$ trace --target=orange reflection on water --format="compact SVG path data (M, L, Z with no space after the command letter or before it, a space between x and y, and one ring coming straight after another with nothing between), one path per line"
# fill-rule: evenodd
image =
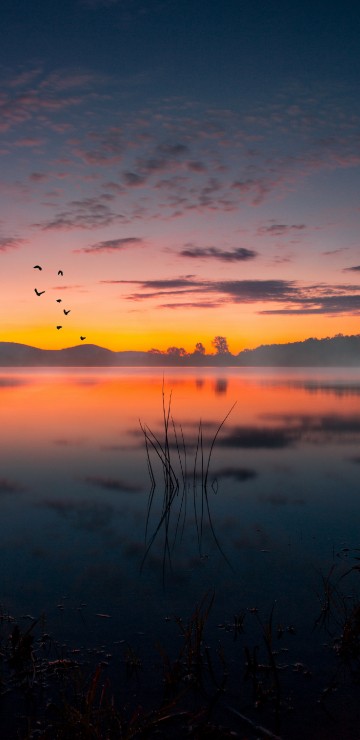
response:
M331 414L352 415L359 409L360 396L353 393L336 392L331 384L324 391L319 384L309 388L300 375L295 373L279 376L273 373L230 370L215 372L211 370L166 370L164 376L157 370L131 369L72 369L49 370L6 370L1 373L0 382L2 445L13 448L25 440L28 446L46 445L49 440L95 439L106 444L122 435L123 441L139 427L139 420L158 429L162 422L163 390L166 409L171 395L171 411L177 423L221 422L235 402L229 422L239 425L276 423L276 418Z

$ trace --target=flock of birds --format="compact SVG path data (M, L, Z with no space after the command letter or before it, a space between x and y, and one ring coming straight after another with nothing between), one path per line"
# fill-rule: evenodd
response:
M40 291L35 288L34 291L37 296L39 296L43 295L46 291L44 290ZM63 312L66 317L71 311L71 309L63 309ZM43 268L39 265L35 265L33 269L37 270L42 271ZM63 272L60 268L58 271L58 276L63 276ZM60 330L64 327L61 325L57 325L55 329ZM63 299L60 298L56 299L56 303L61 303ZM83 341L87 338L86 337L81 335L79 340Z

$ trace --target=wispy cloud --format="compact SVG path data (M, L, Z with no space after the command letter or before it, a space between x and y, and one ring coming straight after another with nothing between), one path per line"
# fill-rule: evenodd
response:
M31 83L42 74L42 69L39 67L35 67L32 69L28 69L17 72L14 76L9 77L8 82L8 86L11 88L23 87L28 85Z
M172 143L159 143L151 154L152 155L145 158L139 158L137 161L137 167L140 172L142 177L156 173L163 173L169 171L174 172L178 169L183 169L184 161L189 155L189 148L186 144L179 142Z
M239 262L251 260L259 255L256 251L241 247L226 251L213 246L207 247L197 247L189 244L184 250L180 251L180 255L187 258L208 259L213 259L225 262Z
M143 175L132 171L125 171L123 174L123 178L125 185L131 188L141 187L147 182L147 178Z
M277 237L288 236L298 232L302 231L306 228L305 224L293 224L291 225L275 223L272 223L266 226L262 226L257 229L257 233L262 236L263 235L267 235Z
M166 303L165 305L174 309L178 307L212 307L220 302L247 303L262 303L267 302L284 304L274 309L259 310L265 314L316 314L321 313L330 315L360 313L360 285L339 285L311 284L305 285L293 280L223 280L219 281L201 280L191 277L187 278L182 277L177 279L140 281L118 280L104 280L100 282L128 285L138 285L142 291L128 294L128 300L139 301L167 296L180 297L184 298L189 295L190 302L177 301L173 304ZM193 301L194 294L217 295L217 301L210 300L210 305L206 305L207 301Z
M37 172L32 172L29 176L29 180L34 183L39 183L47 180L49 176L45 173Z
M346 268L343 269L344 272L349 272L347 271L354 272L360 272L360 265L356 265L358 266L354 266Z
M231 297L236 301L244 301L285 300L296 296L297 292L295 281L275 280L239 280L209 281L187 278L176 278L178 279L138 281L107 280L101 281L107 283L136 284L142 287L142 292L130 295L129 298L138 300L140 295L144 300L155 295L162 296L170 293L216 293Z
M299 304L292 307L264 310L259 313L265 314L302 315L324 314L333 316L343 314L356 315L360 314L360 292L355 295L340 294L336 296L315 296L307 298L300 297L295 303Z
M246 178L239 180L235 180L231 185L231 189L237 192L240 198L240 201L248 201L254 206L259 206L274 189L278 189L284 182L284 178L280 171L276 174L274 173L270 176L265 173L256 177Z
M209 300L205 301L193 301L181 302L177 301L173 303L163 303L159 305L159 308L164 309L176 310L193 309L214 309L218 308L222 305L222 301L216 301Z
M259 207L269 198L282 198L315 170L354 167L355 122L345 130L344 116L327 101L321 100L320 111L305 96L302 104L292 107L280 100L267 108L254 106L252 111L245 114L204 105L184 98L161 100L130 114L119 91L115 89L114 80L76 69L62 69L47 75L41 68L7 76L6 84L0 90L0 129L15 131L8 143L8 152L16 144L29 148L29 166L26 179L34 166L30 158L30 146L44 144L41 161L29 181L41 183L41 176L55 177L54 166L48 172L45 160L45 145L50 143L49 132L56 133L57 163L64 162L72 178L76 176L88 197L82 199L93 202L87 213L72 201L56 210L54 204L52 216L37 226L45 230L100 227L120 221L130 223L134 218L169 219L209 213L233 213L249 206ZM304 223L287 223L280 220L259 226L258 235L276 239L299 238L306 228ZM194 254L195 247L189 246L190 253L184 257L234 262L252 258L239 248L210 253L211 247L205 247L202 254ZM111 210L103 195L95 194L89 178L99 178L100 167L112 195L121 196L121 213ZM332 136L324 137L324 119L331 130ZM106 5L107 0L94 0L94 8ZM109 125L109 109L117 125ZM125 3L113 3L122 12ZM126 4L128 12L135 7L130 2ZM142 198L134 202L139 189ZM65 136L70 130L73 138Z
M37 148L43 145L44 143L44 139L37 137L24 137L16 140L15 145L18 147L30 148L31 149Z
M117 284L139 285L145 289L156 290L176 290L180 288L190 288L192 287L197 288L201 283L195 279L195 280L185 277L178 277L180 278L168 279L150 280L146 281L113 279L105 280L101 280L100 283Z
M33 225L45 231L52 230L69 230L74 228L89 229L108 226L118 221L124 219L122 215L111 210L107 203L108 198L104 194L97 197L90 197L79 200L70 201L66 210L61 211L51 219Z
M74 290L83 291L85 290L85 286L80 284L70 284L68 285L63 285L53 286L49 289L57 292L60 291Z
M341 248L330 249L332 250L327 250L321 253L325 256L328 256L337 255L349 250L349 247L339 247Z
M68 131L74 125L69 121L57 120L57 116L80 109L82 105L93 104L95 97L99 98L102 94L100 88L101 82L105 80L99 75L64 68L48 75L40 66L33 69L23 71L14 75L10 70L3 70L2 78L4 82L0 87L0 129L3 133L15 129L20 131L18 138L12 143L18 146L29 147L38 146L44 143L50 129L60 131ZM27 126L32 124L29 130L33 130L33 121L37 122L37 129L41 131L41 136L23 135L23 131L28 131Z
M19 238L15 237L0 237L0 252L5 252L11 249L15 249L21 246L26 243L26 240L24 239Z
M90 165L95 165L104 166L116 164L121 161L126 145L123 135L122 129L117 127L112 127L103 133L94 131L87 134L87 141L89 145L85 148L79 144L76 144L73 151L75 155L81 159L86 163Z
M144 239L137 237L125 237L123 238L113 239L95 243L95 244L76 250L72 250L75 252L96 253L111 252L117 252L131 247L144 246Z

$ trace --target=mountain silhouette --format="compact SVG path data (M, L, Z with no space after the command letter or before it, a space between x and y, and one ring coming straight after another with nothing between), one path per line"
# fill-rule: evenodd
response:
M205 366L224 367L228 366L247 367L360 367L360 335L345 336L339 335L331 338L321 339L312 338L299 342L284 344L263 345L255 349L244 350L235 356L229 352L224 355L214 354L202 354L195 352L182 356L160 352L129 351L115 352L97 345L84 343L59 350L46 350L23 344L8 342L0 342L0 366L43 366L154 366L162 367L167 366L193 367Z

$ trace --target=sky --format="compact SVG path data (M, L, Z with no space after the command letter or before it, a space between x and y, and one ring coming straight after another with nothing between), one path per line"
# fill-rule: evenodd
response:
M199 341L212 353L212 338L226 336L231 353L255 346L360 332L360 208L358 195L360 183L360 11L353 2L289 0L17 0L2 0L0 11L0 301L1 323L0 341L19 342L50 349L74 346L82 340L118 351L161 349L176 346L192 352Z

